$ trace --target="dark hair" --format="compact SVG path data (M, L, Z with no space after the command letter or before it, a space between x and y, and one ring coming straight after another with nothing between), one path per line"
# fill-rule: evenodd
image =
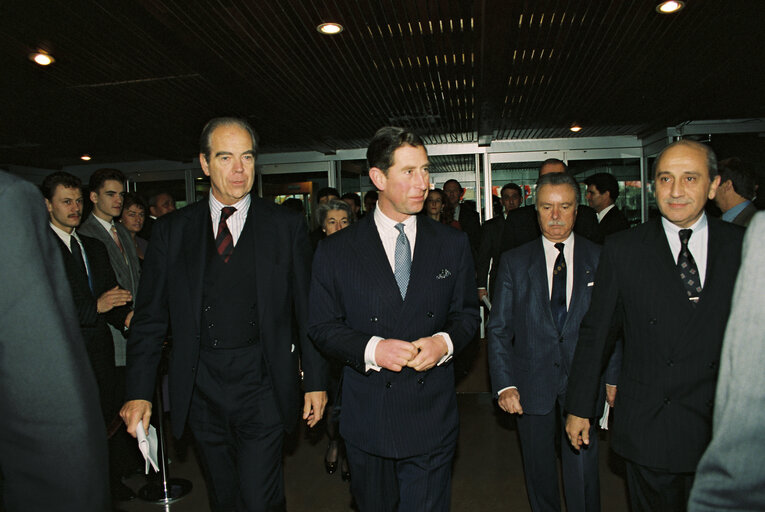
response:
M522 190L519 185L518 185L514 183L507 183L501 188L500 192L500 196L502 195L504 191L509 189L517 191L521 199L521 201L523 201L523 197L524 195Z
M563 166L565 172L567 173L569 169L567 164L561 160L556 158L549 158L544 161L540 167L540 171L545 165L554 165L558 164Z
M721 183L730 180L736 193L745 199L751 200L755 197L756 191L756 175L753 169L747 165L739 157L731 157L718 161L718 168L721 178Z
M45 177L40 187L41 192L44 198L51 200L56 190L59 185L68 188L73 188L82 189L82 183L79 178L69 173L62 171L57 171Z
M450 179L446 181L443 186L443 189L445 189L448 184L451 183L455 183L460 188L461 192L464 192L464 190L459 181L455 179Z
M322 198L333 195L339 199L340 195L337 189L332 187L324 187L319 189L316 195L316 202L318 203Z
M617 181L614 176L608 173L597 173L585 178L584 183L588 186L592 185L602 194L608 191L612 202L615 202L619 194L619 186Z
M328 212L332 210L340 210L347 213L349 224L353 223L355 219L355 216L349 205L345 202L341 200L332 200L327 203L319 205L317 209L318 228L323 228Z
M107 168L97 169L90 177L89 182L89 191L98 193L106 181L113 180L120 182L124 185L125 181L125 177L123 173L117 169Z
M285 199L282 203L282 206L299 213L305 212L303 203L300 199L293 197Z
M211 150L211 136L214 130L221 126L230 125L235 125L240 127L248 132L251 138L253 147L253 151L255 155L257 154L259 138L257 134L251 126L245 119L231 116L225 117L217 117L210 120L204 127L200 136L200 153L204 155L205 160L209 162Z
M536 183L536 201L538 201L539 195L539 191L543 185L569 185L575 192L576 203L579 203L580 190L579 185L571 175L567 173L549 173L539 177Z
M356 207L360 208L361 206L361 200L358 194L357 194L353 192L349 192L342 195L341 199L352 199Z
M367 198L374 198L376 202L379 197L379 195L377 191L375 190L370 190L365 193L364 197L365 201Z
M148 202L148 206L151 207L155 207L157 206L157 202L160 196L167 195L172 199L170 200L174 200L174 199L171 193L163 190L164 191L158 191L149 196Z
M402 128L390 126L386 126L378 130L371 141L367 151L367 161L370 168L375 167L381 169L386 175L389 168L394 164L393 159L393 155L396 149L405 145L416 147L424 147L424 143L419 136Z
M706 161L710 181L714 180L718 173L717 170L717 158L712 148L699 142L687 139L681 139L670 144L663 148L654 161L652 171L654 178L655 178L658 165L665 152L670 149L676 146L687 146L698 149L704 152L706 156L707 162Z
M133 192L125 194L123 204L123 213L128 210L131 206L136 205L143 209L144 213L148 212L148 206L145 200L139 195L136 193Z
M427 192L429 196L430 193L436 193L440 196L442 203L443 207L439 217L439 221L443 224L450 224L454 219L454 209L449 202L446 194L441 188L435 188ZM427 195L426 200L423 206L422 212L427 215Z

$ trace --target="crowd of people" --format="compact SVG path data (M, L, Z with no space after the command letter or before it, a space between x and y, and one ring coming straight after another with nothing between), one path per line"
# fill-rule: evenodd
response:
M534 204L525 204L524 189L510 182L500 189L501 212L481 225L478 210L457 179L432 189L426 146L417 134L392 126L378 130L367 149L370 179L376 188L363 197L325 186L312 197L315 228L309 231L302 200L287 200L281 206L252 194L258 145L254 129L241 118L213 118L201 131L199 163L210 180L210 196L175 212L173 196L161 190L147 199L125 191L125 176L117 169L98 169L88 180L89 215L80 179L63 171L48 175L37 192L16 178L0 172L0 206L26 201L9 214L16 244L3 244L3 275L10 279L0 298L5 330L0 348L25 345L14 357L2 358L0 406L11 413L0 431L4 501L9 510L108 510L110 503L136 497L122 478L142 466L133 439L152 419L160 360L171 332L167 374L172 432L178 438L191 429L213 511L286 511L282 456L284 437L303 421L311 429L324 420L328 441L323 462L328 473L340 472L361 511L448 511L458 424L454 359L477 338L480 302L488 308L487 343L492 392L502 412L515 416L531 509L600 511L598 420L613 408L612 448L624 458L632 511L755 510L765 506L759 457L763 447L756 406L762 403L763 308L761 250L765 219L751 203L757 191L753 172L737 159L719 161L707 145L683 139L669 145L655 159L653 174L659 216L633 228L616 204L620 186L612 174L600 173L585 178L587 206L580 202L580 187L562 160L548 159L539 169ZM8 442L30 420L41 428L29 433L33 456ZM22 370L35 365L44 374L33 384ZM722 220L705 212L712 200L722 213ZM561 460L564 499L559 492L557 458ZM59 411L53 426L37 416ZM12 328L26 318L27 332Z

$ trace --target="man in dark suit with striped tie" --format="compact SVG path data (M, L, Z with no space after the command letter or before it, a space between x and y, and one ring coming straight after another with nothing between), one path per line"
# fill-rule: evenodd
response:
M457 438L458 423L453 370L448 361L471 341L479 322L473 261L467 235L419 215L429 187L429 161L423 142L417 135L399 128L387 127L376 132L367 152L370 176L380 195L375 210L357 223L320 242L315 256L310 299L309 334L322 351L344 363L340 425L352 474L351 489L361 511L445 511L449 509L452 460Z
M208 486L212 511L277 511L286 509L282 464L283 432L295 430L300 414L300 368L303 372L302 416L311 427L321 419L326 401L326 363L311 344L305 332L311 252L303 216L249 194L254 183L257 137L246 120L228 117L211 119L201 133L199 158L203 172L210 177L211 190L208 199L161 217L154 226L137 299L128 348L127 388L129 401L122 407L122 416L134 436L137 428L148 428L158 363L168 325L172 326L173 339L169 367L171 417L174 434L180 438L187 420L197 445Z
M619 382L612 445L615 451L625 458L628 489L633 512L685 511L697 464L711 438L712 414L722 341L730 310L732 293L740 261L743 228L705 215L705 202L714 198L719 182L716 157L710 148L696 141L680 140L666 147L654 161L655 198L662 217L610 236L602 251L589 310L583 319L569 381L566 407L569 412L566 429L571 445L577 449L591 442L590 421L597 413L600 371L618 336L623 334L623 362Z

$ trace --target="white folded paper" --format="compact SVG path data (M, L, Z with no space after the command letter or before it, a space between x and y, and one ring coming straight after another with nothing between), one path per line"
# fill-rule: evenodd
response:
M491 308L491 304L487 296L483 296L481 300L488 309L490 312Z
M154 426L150 425L148 436L146 434L143 428L143 424L141 422L136 429L138 445L139 449L145 460L145 473L148 474L150 466L154 468L155 472L159 472L157 453L158 443L156 430Z
M610 410L610 406L607 400L605 403L603 415L599 421L599 425L601 429L606 430L608 430L608 422Z

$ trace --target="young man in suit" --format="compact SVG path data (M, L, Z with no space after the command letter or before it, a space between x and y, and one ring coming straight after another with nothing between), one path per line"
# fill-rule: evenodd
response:
M199 157L203 172L210 177L211 188L209 198L162 217L155 225L152 240L145 258L143 280L137 299L128 350L127 398L121 413L131 435L139 428L148 428L155 387L155 377L167 328L172 326L173 340L168 373L173 434L180 438L187 420L198 446L213 511L274 511L286 509L282 465L283 435L294 430L300 415L300 367L304 373L303 419L312 427L321 419L326 401L326 365L305 333L311 252L303 216L249 194L254 183L257 136L244 119L223 117L210 120L201 133Z
M714 201L723 213L722 220L747 227L757 210L752 201L756 195L757 183L755 172L738 158L732 157L719 162L720 183Z
M605 237L618 231L624 230L629 228L629 223L627 219L614 203L619 195L619 188L618 183L612 175L607 173L597 173L586 178L585 183L587 187L586 198L587 202L596 212L601 233Z
M46 177L40 186L50 218L50 228L56 235L73 301L78 315L80 329L98 386L102 412L107 429L116 417L122 398L116 396L115 381L114 349L109 324L121 330L129 327L133 312L125 305L133 299L130 292L119 287L110 264L106 248L98 240L78 234L76 229L80 222L83 204L80 179L66 172L56 172ZM118 501L124 501L134 498L136 494L121 481L122 462L119 441L113 438L110 442L110 487L113 498Z
M367 152L370 176L380 195L373 213L321 242L315 255L311 288L310 335L322 352L344 363L340 431L345 440L352 477L351 490L362 511L449 511L452 461L457 438L458 422L453 369L448 361L470 342L479 324L473 263L467 235L419 214L429 189L429 161L423 142L417 135L399 128L387 127L376 132Z
M517 209L507 215L504 225L500 247L500 253L520 246L538 238L541 234L534 205L529 205ZM576 220L574 227L574 232L598 244L602 244L603 236L599 228L595 211L587 205L579 205ZM568 166L559 159L552 158L543 162L539 170L539 177L552 173L568 173Z
M612 446L626 461L627 482L633 511L685 511L697 464L710 439L715 390L722 340L730 309L731 297L740 259L743 228L704 215L706 201L714 198L719 182L715 155L709 147L693 141L681 140L666 147L654 162L655 194L661 217L611 236L604 247L595 280L590 309L583 319L569 382L566 406L569 413L566 428L570 443L577 449L591 442L590 420L597 415L600 369L613 348L615 340L622 333L624 344Z
M580 187L567 173L553 173L541 176L537 183L536 206L542 237L503 254L497 280L498 287L488 328L489 365L493 389L503 411L518 415L516 420L522 451L527 490L532 510L536 512L561 510L555 439L560 435L563 480L567 511L596 512L600 510L597 433L595 424L590 427L593 441L588 450L577 452L567 445L563 429L556 435L558 419L565 420L564 407L567 379L577 341L579 324L588 308L601 246L573 233Z
M0 426L0 466L3 470L2 503L6 512L37 511L75 511L101 512L109 508L108 492L106 434L99 406L98 389L86 353L60 253L39 191L30 183L0 171L0 215L4 221L0 230L4 240L0 247L0 326L0 406L3 416Z
M475 208L475 201L466 202L462 200L466 191L456 179L449 179L444 184L443 189L451 206L454 211L454 220L458 221L461 228L468 236L474 257L477 255L478 248L480 244L481 234L481 227L479 215Z

